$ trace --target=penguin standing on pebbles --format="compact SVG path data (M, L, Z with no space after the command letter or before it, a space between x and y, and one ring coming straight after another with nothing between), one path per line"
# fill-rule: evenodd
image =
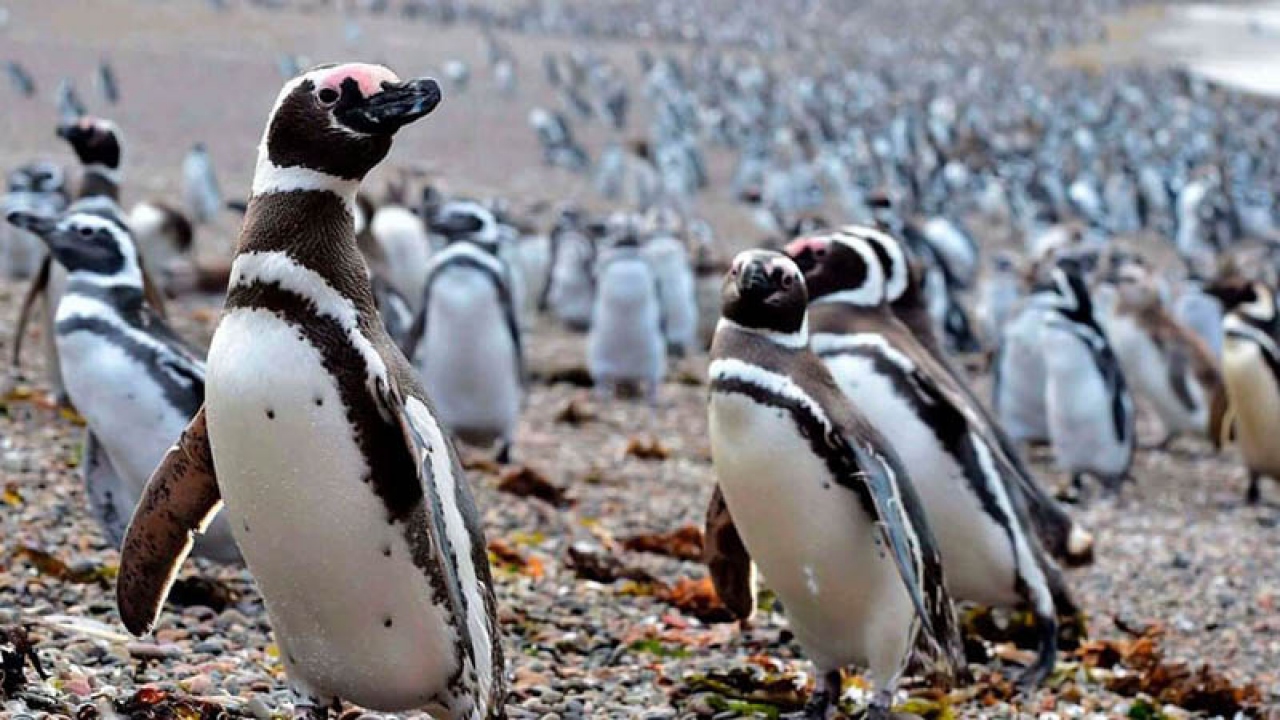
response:
M84 456L81 466L91 510L112 546L119 547L129 520L153 469L203 402L205 367L145 301L138 255L127 226L114 204L86 210L89 201L81 201L57 218L11 211L8 221L42 238L53 257L68 273L67 287L56 309L55 324L58 355L70 398L86 421ZM198 541L193 552L200 556L227 563L239 562L239 554L225 520L217 520Z
M497 460L503 464L509 462L524 393L524 369L522 341L516 306L505 263L490 251L469 240L456 240L434 256L426 273L422 309L407 340L408 351L435 406L441 422L456 436L469 443L486 446L498 443Z
M949 386L945 370L885 306L883 271L870 245L853 232L838 232L795 240L786 251L804 272L811 299L809 312L812 349L824 363L848 399L892 445L918 492L940 548L952 596L986 605L1029 607L1039 626L1040 650L1037 662L1027 669L1020 681L1027 687L1035 686L1055 667L1057 623L1053 594L1046 571L1058 572L1042 554L1034 535L1027 531L1009 488L1016 487L1016 470L991 439L989 431L964 397ZM1065 585L1056 577L1060 595L1066 597ZM876 231L852 227L863 234Z
M1280 320L1274 291L1263 283L1228 279L1206 289L1220 300L1228 311L1224 321L1223 373L1230 404L1224 436L1233 429L1249 474L1246 502L1254 505L1261 500L1261 480L1264 475L1280 480L1280 445L1276 441L1275 432L1280 423Z
M1068 262L1051 268L1048 287L1055 297L1040 337L1046 372L1045 400L1050 441L1058 467L1069 473L1076 491L1083 491L1083 478L1087 473L1096 477L1110 490L1116 490L1128 474L1135 450L1135 408L1122 368L1104 332L1095 318L1091 299L1083 278Z
M740 550L751 556L783 603L792 632L818 669L818 685L806 709L806 718L826 719L839 699L842 667L855 664L868 668L876 687L868 717L887 719L896 688L914 648L937 660L945 676L964 671L964 659L938 548L913 487L891 446L850 404L820 360L808 350L805 280L794 263L780 253L748 250L735 257L722 291L722 317L711 348L709 417L712 459L725 507L743 541ZM727 586L750 579L750 573L717 574L712 579L730 597L749 595L744 588ZM712 569L749 566L750 559L739 557L738 562L712 563Z
M667 354L662 322L662 309L657 280L651 266L631 237L626 237L603 253L596 273L599 279L588 338L588 370L599 393L608 397L614 394L619 384L634 383L640 386L650 403L656 402L658 387L666 372Z
M149 631L195 534L223 502L239 547L263 597L300 715L322 717L342 699L379 711L426 710L438 718L477 720L502 717L505 697L501 646L486 548L467 478L408 361L392 343L378 318L368 275L355 241L353 207L361 179L387 155L397 130L429 113L440 100L439 86L431 79L403 81L382 65L320 66L286 83L276 102L260 144L252 190L222 318L210 347L205 405L156 470L126 535L117 594L121 617L133 633Z

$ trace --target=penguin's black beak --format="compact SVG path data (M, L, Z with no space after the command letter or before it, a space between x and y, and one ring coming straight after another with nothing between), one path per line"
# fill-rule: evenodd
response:
M77 123L65 123L58 126L56 133L58 137L69 142L73 142L80 138L85 136L86 130Z
M10 224L34 234L43 239L52 234L56 226L55 219L29 212L17 210L11 210L6 215L6 219Z
M354 130L372 135L391 135L404 126L424 117L435 109L442 97L438 82L429 78L419 78L397 84L383 83L382 90L366 98L362 98L338 108L336 115L342 123Z

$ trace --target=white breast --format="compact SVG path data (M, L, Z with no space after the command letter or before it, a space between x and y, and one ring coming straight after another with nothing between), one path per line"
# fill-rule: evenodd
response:
M431 295L427 301L427 331L415 354L414 363L419 370L440 421L457 433L511 439L518 419L522 394L515 345L493 281L482 270L456 265L441 271L431 286Z
M1202 434L1206 431L1208 419L1207 398L1188 366L1187 384L1190 389L1194 407L1189 410L1178 396L1171 383L1168 359L1155 344L1150 335L1129 316L1117 316L1107 324L1107 336L1127 378L1131 381L1134 389L1150 401L1168 433L1191 432Z
M1112 409L1112 395L1087 347L1070 331L1049 326L1042 332L1048 376L1046 399L1051 443L1058 466L1067 472L1094 472L1110 478L1120 475L1127 469L1132 451L1132 436L1122 443L1116 435Z
M713 393L710 405L710 433L713 462L723 493L745 544L769 585L782 601L795 635L820 668L835 668L851 664L870 665L881 672L895 652L905 652L914 611L892 560L879 550L871 523L853 492L838 486L785 411L760 405L745 396Z
M666 350L660 324L660 307L653 276L643 259L617 260L608 265L601 278L593 310L588 345L588 368L593 378L612 381L625 380L656 382L665 374Z
M445 687L456 666L455 633L446 609L431 603L432 591L422 570L413 564L402 523L389 523L383 503L364 481L367 465L355 440L333 377L324 369L320 353L285 322L265 310L234 310L222 320L210 348L206 403L209 434L225 509L248 565L262 593L291 677L320 693L338 696L374 710L395 711L420 707Z
M1049 437L1045 399L1046 371L1040 330L1045 320L1045 310L1028 307L1022 310L1006 328L1003 335L998 371L1000 380L994 404L999 421L1012 438L1017 441L1045 440Z

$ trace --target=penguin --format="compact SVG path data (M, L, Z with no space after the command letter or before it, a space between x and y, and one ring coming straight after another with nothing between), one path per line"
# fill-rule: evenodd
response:
M1190 329L1206 344L1214 358L1221 357L1223 344L1223 317L1224 313L1221 301L1206 292L1201 282L1193 278L1185 281L1173 304L1173 313L1177 320Z
M508 464L523 400L525 380L522 339L515 298L509 283L510 275L503 261L474 241L456 240L434 256L426 273L421 308L407 342L409 355L435 405L440 422L457 437L473 445L498 445L497 461Z
M885 298L894 315L947 372L952 389L968 398L970 407L981 415L984 425L989 428L995 441L1016 469L1017 487L1012 489L1024 502L1043 545L1055 557L1071 565L1087 563L1093 557L1093 536L1088 530L1076 522L1043 486L1026 464L1012 435L1006 432L1004 423L979 400L964 372L954 364L939 340L925 303L919 270L909 259L904 243L886 232L860 232L860 236L870 245L882 267L885 280ZM996 386L1000 389L1002 379L997 373ZM996 366L999 371L1001 356L998 352Z
M697 305L695 279L687 248L679 238L668 232L660 232L647 239L643 246L643 255L652 267L657 283L663 321L664 335L669 353L677 357L682 357L696 348L699 315Z
M29 71L17 61L9 60L5 64L7 74L14 91L23 97L27 98L34 97L36 90L36 85Z
M145 275L162 279L163 290L172 296L177 294L177 286L167 280L177 265L187 260L194 248L194 227L186 215L163 201L151 199L137 203L130 209L128 223L134 236Z
M107 60L103 59L98 66L96 78L96 83L105 100L109 103L114 105L118 103L120 94L119 90L119 86L115 76L115 72Z
M430 262L432 249L424 221L406 207L396 204L389 204L379 207L373 214L370 223L370 230L380 252L382 277L408 304L410 312L415 316L421 311L427 270Z
M596 263L596 242L577 209L566 208L561 214L550 234L550 272L539 302L539 309L549 310L560 323L574 331L583 332L589 328L596 289L595 267Z
M1218 442L1213 430L1220 427L1225 406L1221 396L1225 391L1217 361L1200 338L1172 316L1164 306L1154 277L1138 261L1126 261L1115 267L1109 280L1116 287L1113 309L1103 317L1103 325L1125 376L1132 379L1134 392L1146 397L1161 421L1165 435L1156 447L1165 450L1178 435L1187 434Z
M0 206L4 211L17 210L44 215L55 215L65 209L68 202L65 184L65 175L61 167L51 162L37 161L19 167L10 172L7 179L7 191L0 199ZM19 280L29 279L39 273L46 254L46 247L38 237L17 228L7 225L0 229L0 250L3 254L1 268L4 276Z
M810 348L822 361L848 400L892 446L917 492L938 544L952 597L991 606L1028 608L1038 623L1039 656L1019 680L1026 688L1040 684L1056 663L1057 611L1046 568L1049 563L1015 504L1016 470L1004 455L966 396L952 390L946 371L891 312L884 302L884 272L872 248L858 234L876 231L857 227L857 233L837 232L795 240L785 251L803 272L809 295ZM1060 578L1056 582L1072 613L1075 609Z
M784 606L792 633L816 667L818 684L806 707L806 718L826 719L841 693L840 669L853 663L868 668L875 687L868 717L887 718L898 682L914 648L923 649L947 679L964 670L963 655L939 550L914 487L893 449L866 419L850 404L820 360L808 349L805 279L792 261L777 252L756 250L737 254L722 287L722 317L713 341L709 371L709 428L712 462L724 507L717 537L724 537L725 522L733 522L747 556L713 564L711 568L742 568L755 561ZM750 594L741 584L751 573L713 574L713 582L731 598Z
M1009 252L997 252L993 257L991 266L980 284L976 311L981 335L987 346L993 349L998 343L1003 329L1009 321L1021 295L1022 284L1015 257Z
M185 206L191 221L198 225L208 224L216 220L223 207L223 201L213 164L206 147L203 143L195 143L185 156L182 167L182 189Z
M82 164L81 180L76 198L104 197L114 202L119 198L119 167L121 159L121 146L118 129L111 121L85 116L80 112L58 126L57 135L69 143ZM51 387L60 404L69 403L57 355L53 317L66 284L65 271L46 254L19 307L11 359L15 369L20 366L23 338L37 299L42 300L44 308L44 329L46 367ZM163 304L148 281L148 300L163 314ZM64 82L64 88L71 88Z
M1016 306L1001 332L992 365L993 377L991 400L994 416L1013 442L1021 444L1043 444L1049 441L1048 415L1044 390L1047 382L1047 372L1042 345L1041 333L1047 322L1052 302L1047 293L1032 293Z
M636 383L651 404L656 403L658 387L666 372L667 359L666 342L662 325L662 309L657 277L632 237L626 237L603 253L596 270L599 286L593 306L587 345L588 370L599 394L605 397L613 396L619 383Z
M60 82L57 89L56 100L59 117L62 123L71 123L86 115L87 111L74 86L70 79L64 77Z
M1227 312L1224 322L1223 375L1229 401L1228 419L1222 431L1224 439L1229 433L1234 435L1249 475L1249 483L1245 498L1248 505L1261 502L1261 481L1264 476L1280 480L1280 450L1275 442L1274 431L1280 421L1280 316L1277 312L1275 292L1264 283L1232 277L1216 282L1205 290L1221 300Z
M1079 271L1068 261L1051 267L1045 288L1053 293L1054 301L1046 316L1039 340L1046 372L1045 401L1050 443L1058 467L1071 475L1073 488L1082 493L1085 474L1096 476L1110 491L1116 491L1129 472L1135 449L1135 408L1123 370L1105 333L1096 319L1088 289Z
M195 354L146 303L136 248L122 214L116 206L86 200L77 202L56 218L17 211L9 213L8 221L42 238L57 263L67 270L68 282L55 313L56 344L68 395L86 421L82 471L91 511L112 547L120 547L129 520L153 469L203 401L205 368ZM218 519L195 544L194 554L224 563L239 563L240 557L225 520Z
M518 244L518 234L509 226L500 223L494 211L478 202L467 200L453 200L440 204L429 223L432 231L441 234L450 242L466 240L477 244L500 259L508 290L515 302L516 316L523 326L522 310L526 287Z
M428 114L440 101L439 85L431 79L401 80L383 65L321 65L286 83L274 104L260 143L252 190L224 309L209 350L205 404L155 471L126 533L116 598L125 627L139 635L151 628L194 534L223 503L235 537L264 601L298 713L322 718L342 699L373 710L391 712L422 708L443 720L499 719L505 694L501 643L485 543L466 475L408 361L382 329L355 236L352 210L361 179L389 153L396 130Z

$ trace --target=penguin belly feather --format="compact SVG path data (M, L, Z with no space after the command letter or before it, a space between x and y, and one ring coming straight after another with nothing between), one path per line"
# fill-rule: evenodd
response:
M415 564L403 521L390 522L387 507L364 478L369 469L339 393L337 382L324 366L321 353L286 322L268 311L238 309L224 317L211 344L206 408L209 437L226 514L251 572L260 588L290 678L315 693L342 698L373 710L398 711L424 707L447 692L449 680L457 667L458 630L447 607L436 604L425 571Z
M792 630L807 653L822 670L854 665L869 667L878 684L894 676L914 637L915 610L895 563L880 544L876 529L853 492L839 486L785 410L763 406L743 396L712 394L710 414L710 436L714 466L722 490L743 541L767 582L783 603Z
M1236 437L1247 467L1253 471L1280 478L1280 444L1276 440L1275 431L1280 418L1280 388L1258 346L1252 342L1227 336L1224 343L1223 354L1224 379L1234 414Z

